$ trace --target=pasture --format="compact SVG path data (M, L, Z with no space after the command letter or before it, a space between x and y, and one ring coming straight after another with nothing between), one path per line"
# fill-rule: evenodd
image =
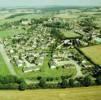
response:
M81 48L81 51L89 58L96 64L101 65L101 45L94 45L96 46L84 47L86 48Z
M22 91L10 90L6 91L2 90L0 92L0 96L1 100L100 100L101 98L101 86L96 86L94 87L84 87L76 88L60 89L53 89L49 90L51 89L37 90L28 90L24 91L20 92Z

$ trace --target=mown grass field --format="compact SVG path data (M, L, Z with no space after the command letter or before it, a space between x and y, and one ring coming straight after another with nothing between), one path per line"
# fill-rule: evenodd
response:
M10 73L7 66L4 61L0 53L0 75L9 75Z
M5 38L11 36L15 34L24 32L24 30L20 29L5 29L7 30L0 31L0 38Z
M80 37L80 35L72 31L65 31L61 30L61 34L66 38L75 38Z
M81 51L89 58L96 64L101 65L101 45L94 45L96 46L84 47L86 48L81 48Z
M60 89L54 89L38 90L34 90L18 91L14 90L16 91L11 90L13 91L7 90L9 91L2 91L1 89L0 94L0 100L101 100L101 86L97 86L95 87L84 87L76 88Z

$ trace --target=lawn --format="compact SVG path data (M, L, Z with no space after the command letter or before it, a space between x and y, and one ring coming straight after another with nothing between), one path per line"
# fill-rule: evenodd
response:
M0 75L6 75L10 74L6 64L5 63L0 53Z
M1 100L101 100L101 86L97 86L93 87L84 87L76 88L60 89L53 89L49 90L51 89L37 90L33 90L19 91L13 90L9 91L11 90L3 91L1 89L0 94L0 96Z
M76 38L81 37L81 35L76 33L72 31L67 31L61 30L61 35L62 33L64 37L67 38Z
M94 45L96 46L84 47L86 48L81 48L81 51L89 58L96 64L101 65L101 45Z

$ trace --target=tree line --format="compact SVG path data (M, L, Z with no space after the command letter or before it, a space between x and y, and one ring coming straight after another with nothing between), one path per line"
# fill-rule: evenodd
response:
M26 84L25 80L23 78L19 78L16 76L9 75L7 76L0 76L0 89L6 89L4 90L10 89L11 91L11 89L15 90L19 90L34 89L38 89L42 88L44 89L51 88L49 89L60 88L70 88L77 87L81 87L85 86L86 87L96 85L101 85L101 75L96 76L96 78L89 75L82 77L76 78L74 79L67 76L61 76L61 82L54 82L52 78L47 78L41 77L39 78L38 76L38 81L39 81L38 83L28 84Z

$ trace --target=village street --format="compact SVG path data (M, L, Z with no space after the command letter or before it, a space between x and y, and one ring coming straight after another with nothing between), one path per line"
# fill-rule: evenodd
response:
M0 52L7 66L9 70L12 75L16 75L16 73L14 69L12 64L10 63L10 59L8 57L4 48L3 44L0 43Z
M78 77L83 76L81 69L81 68L76 62L72 60L71 62L75 65L77 73L76 74L74 77L74 78Z

